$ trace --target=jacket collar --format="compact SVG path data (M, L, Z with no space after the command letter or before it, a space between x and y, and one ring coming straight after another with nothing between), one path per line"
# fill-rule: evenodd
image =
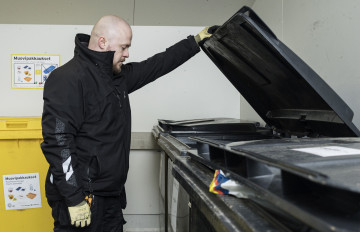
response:
M97 66L108 75L112 76L112 70L113 58L115 51L100 52L92 50L88 48L88 44L90 39L90 36L86 34L77 34L75 38L75 56L79 56L86 59L89 59L91 63L92 63L96 66Z

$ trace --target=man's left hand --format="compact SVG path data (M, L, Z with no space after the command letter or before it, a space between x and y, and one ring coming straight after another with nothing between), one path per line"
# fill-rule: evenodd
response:
M207 27L203 29L200 33L195 36L195 39L196 41L199 45L205 42L205 40L211 36L211 35L220 27L215 25L216 26Z

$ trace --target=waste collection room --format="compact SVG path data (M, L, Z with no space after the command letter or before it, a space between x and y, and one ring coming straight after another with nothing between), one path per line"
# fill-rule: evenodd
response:
M359 231L360 225L360 146L360 106L358 102L360 79L359 52L360 30L358 29L360 2L356 0L337 1L333 0L300 1L282 0L204 0L168 1L162 0L142 1L138 0L78 1L4 1L0 10L0 28L2 32L0 62L2 73L0 80L0 147L3 160L0 165L0 231L54 231L54 213L49 205L44 182L53 178L49 168L50 156L44 156L41 145L44 141L45 110L43 96L46 81L74 57L75 37L78 33L90 35L95 23L104 15L115 15L124 19L131 27L132 37L129 55L123 65L143 61L185 39L200 51L182 65L138 90L128 95L131 107L131 121L126 121L126 127L131 126L131 139L128 172L125 185L127 204L122 211L124 220L123 231L347 231ZM75 152L71 152L70 158L59 166L68 180L73 168L77 174L75 163L79 158ZM88 203L92 224L98 223L93 212L98 192L90 193L80 187L79 191L88 197L83 201ZM207 38L197 44L191 36L197 36L206 26L218 25ZM97 151L108 142L123 145L125 141L112 141L116 137L112 134L100 145L89 143L87 149ZM86 122L82 122L74 136L74 151L80 151L81 139L77 138ZM57 119L55 127L49 134L60 133L56 138L58 146L62 141L61 122ZM71 222L73 213L69 207L76 206L67 201L65 218ZM97 155L98 171L104 173L104 168L99 164L106 156ZM96 110L104 108L100 101L89 103ZM109 231L94 228L89 224L82 231ZM88 71L76 69L71 75L76 76ZM72 99L68 102L69 108L76 101ZM99 199L110 197L99 193ZM94 197L93 205L88 199L90 195ZM64 151L57 157L64 158Z

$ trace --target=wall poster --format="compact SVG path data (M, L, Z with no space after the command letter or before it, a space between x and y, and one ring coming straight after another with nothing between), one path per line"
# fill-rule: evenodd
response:
M30 89L34 89L43 88L47 78L51 72L55 69L60 66L60 55L50 55L28 54L11 54L11 88Z

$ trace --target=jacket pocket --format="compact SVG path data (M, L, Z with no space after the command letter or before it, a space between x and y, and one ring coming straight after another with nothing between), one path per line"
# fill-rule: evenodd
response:
M108 89L108 91L104 92L96 92L96 90L93 94L89 94L87 100L86 98L87 103L85 107L85 121L90 122L97 122L103 119L101 118L103 114L103 113L108 106L109 102L109 98L114 90L112 89Z
M94 190L100 190L106 192L119 192L125 182L127 175L127 168L126 154L123 152L117 151L114 149L110 149L114 152L108 152L102 153L97 156L98 174L95 178L93 182L94 186ZM122 146L122 142L118 142L121 144L118 146ZM96 165L91 165L94 167Z
M88 104L85 111L85 121L90 122L98 122L100 119L100 108L101 102L99 101L95 102L93 102Z
M88 177L90 181L95 181L100 174L101 172L101 167L99 161L99 159L97 155L93 155L90 160L89 162L88 171Z

